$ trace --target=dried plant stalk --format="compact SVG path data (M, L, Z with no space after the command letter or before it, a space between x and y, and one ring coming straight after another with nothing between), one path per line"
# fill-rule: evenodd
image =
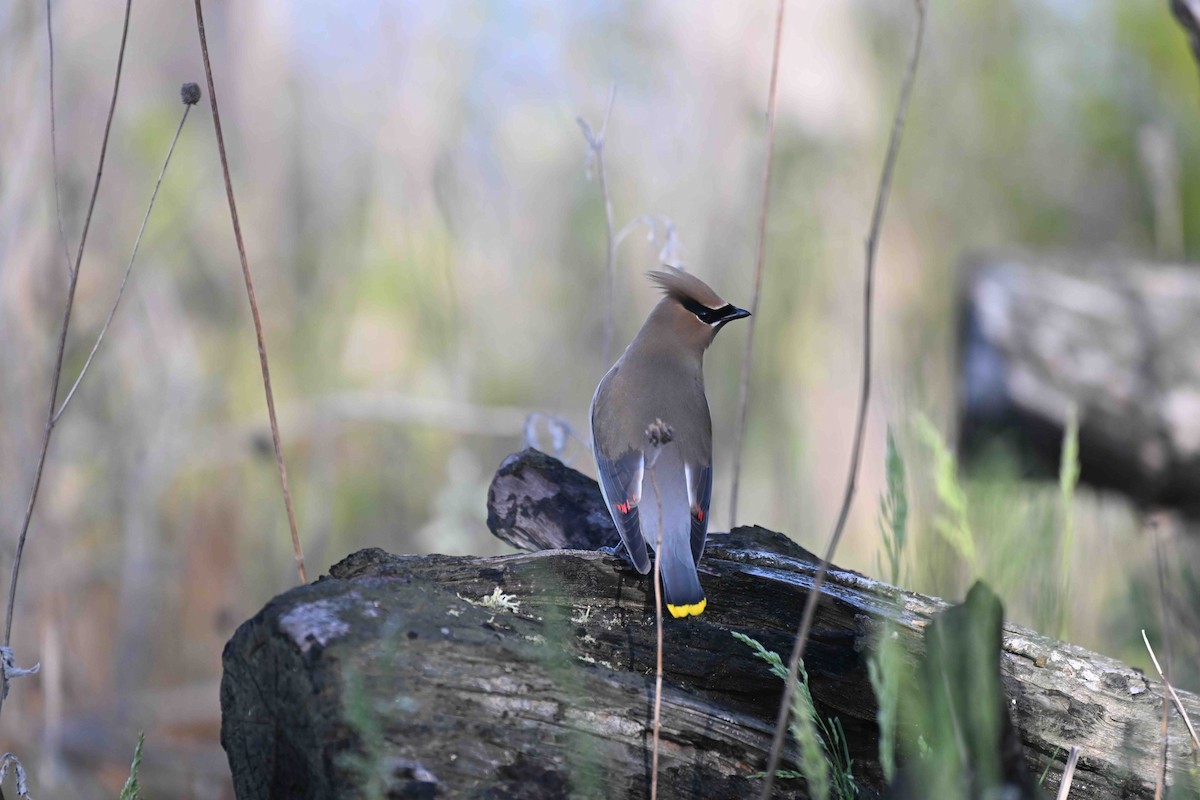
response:
M73 267L70 273L63 319L60 329L42 442L30 495L17 542L8 592L4 636L4 647L11 645L11 635L16 594L21 563L33 512L35 508L54 425L58 391L60 383L66 343L81 263L99 190L119 90L128 33L132 0L127 0L111 101L105 125L95 179ZM0 710L3 706L4 693L0 693ZM7 685L7 674L3 680Z
M110 311L84 364L62 403L54 414L52 421L56 424L66 409L88 371L114 318L126 287L147 225L166 171L193 103L185 100L184 110L165 158L132 249L131 256ZM185 84L185 87L195 87L195 84Z
M1067 800L1073 781L1073 777L1076 770L1081 750L1078 746L1072 746L1066 764L1060 785L1056 800Z
M655 494L659 521L653 574L656 616L656 674L653 716L652 771L651 782L651 800L657 800L659 751L660 747L662 683L663 679L663 627L661 575L662 521L662 505L655 470L651 468L650 475Z
M867 241L863 303L863 364L860 396L850 466L842 504L833 534L809 592L789 663L789 672L778 714L761 797L765 800L770 798L780 759L799 668L813 621L822 585L843 533L856 488L871 385L872 313L875 257L889 192L923 42L926 14L925 0L915 0L918 18L913 45L902 83L900 99L893 123L884 164L877 192Z
M194 0L197 24L214 125L233 228L257 339L258 351L275 455L282 486L283 497L291 533L296 568L301 583L307 582L303 553L299 538L281 442L269 372L269 365L263 329L237 211L220 120L218 104L206 39L201 0Z
M768 96L767 132L755 265L755 280L750 309L751 313L741 371L737 423L735 427L733 458L733 473L730 504L730 529L736 526L738 498L747 415L750 375L751 371L754 339L758 316L765 256L765 244L776 115L776 100L780 52L786 0L779 0L777 12L772 65Z
M69 245L66 237L61 198L59 161L57 147L56 103L55 82L55 66L51 0L46 0L46 26L48 45L49 78L50 132L54 191L57 222L60 241L63 248L68 275L72 272L72 262Z
M616 97L616 85L612 83L604 117L599 132L595 132L587 121L580 115L577 120L589 148L589 158L595 162L597 179L604 207L606 228L605 314L604 319L602 359L606 370L611 363L611 359L614 325L615 285L615 257L619 239L624 237L624 231L619 235L614 232L613 209L607 185L604 161L604 148L606 141L607 130Z

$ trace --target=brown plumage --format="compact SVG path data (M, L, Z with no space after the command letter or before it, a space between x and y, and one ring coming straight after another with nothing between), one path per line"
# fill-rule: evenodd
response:
M591 412L593 447L605 500L635 566L644 574L651 568L647 551L658 539L659 513L649 472L653 468L662 505L662 549L658 556L669 611L676 617L702 613L706 603L696 571L706 537L711 496L712 437L710 416L703 385L702 358L720 328L730 321L748 316L749 312L729 304L698 278L681 270L669 267L649 274L667 295L657 304L623 355L602 379L593 398ZM670 440L664 444L650 444L647 431L659 421L670 429Z

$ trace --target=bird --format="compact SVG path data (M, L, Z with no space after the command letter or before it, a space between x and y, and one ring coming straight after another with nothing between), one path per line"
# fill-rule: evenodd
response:
M669 265L647 276L665 292L629 345L597 385L590 409L593 451L603 497L633 566L644 576L651 568L647 547L655 548L662 527L661 550L656 552L668 611L675 619L703 613L707 604L697 571L707 536L712 488L712 424L703 381L703 354L726 323L751 316L749 311L730 304L696 276Z

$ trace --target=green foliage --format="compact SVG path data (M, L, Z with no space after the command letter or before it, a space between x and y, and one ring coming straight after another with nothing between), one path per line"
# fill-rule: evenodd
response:
M885 462L886 478L886 491L880 498L880 514L879 525L887 560L887 571L877 553L877 571L895 587L901 584L903 556L907 538L908 500L904 461L895 444L893 434L889 426L887 437L887 450Z
M895 775L901 677L904 671L903 654L897 633L889 626L879 636L874 653L867 663L868 673L877 702L877 720L879 728L879 754L881 767L886 781L890 783ZM880 512L879 527L887 561L887 571L877 553L877 570L893 585L900 585L907 535L908 506L907 483L904 461L896 445L892 431L889 426L885 461L886 491L880 498Z
M877 721L879 729L879 755L881 767L885 780L889 783L893 780L896 772L897 735L899 718L900 688L904 667L902 648L898 634L889 628L879 637L874 655L867 662L868 674L877 702Z
M141 790L138 779L138 773L141 765L144 740L144 732L139 732L131 766L130 774L119 795L119 800L141 800Z
M1046 778L1058 755L1062 750L1061 746L1056 746L1055 750L1051 757L1048 761L1045 768L1038 781L1038 785L1040 786L1044 785Z
M346 676L345 703L345 717L349 727L358 736L361 750L344 752L339 759L340 765L360 779L357 783L362 787L363 796L369 800L382 800L386 797L387 777L384 733L379 721L379 716L368 700L362 676L355 670L349 670Z
M731 634L739 641L751 648L757 657L765 661L774 675L782 680L786 680L789 672L778 654L765 648L761 643L749 636L733 630ZM800 670L804 683L807 684L807 675L801 663Z
M1193 764L1189 771L1185 797L1200 798L1200 766L1196 765L1195 760L1193 760Z
M1078 421L1075 409L1071 408L1068 412L1062 447L1059 478L1060 504L1062 531L1061 539L1062 545L1060 560L1061 566L1059 592L1059 615L1057 635L1060 639L1066 637L1067 613L1070 585L1070 559L1073 548L1074 532L1074 517L1073 513L1074 495L1080 474L1080 465L1078 451Z
M368 682L372 679L370 670L382 668L401 673L406 669L400 633L402 622L398 617L387 622L380 637L381 646L367 661L373 665L365 670L363 662L347 664L344 670L344 716L351 733L357 737L357 747L345 751L338 756L338 765L356 778L353 782L366 800L385 800L391 787L393 776L393 764L388 756L391 748L383 722L391 710L416 711L416 703L411 697L402 694L393 698L381 708L373 702Z
M817 716L808 687L807 675L801 670L802 680L798 680L792 699L791 721L789 729L799 748L799 761L800 771L805 778L810 795L815 800L828 800L831 796L831 765L817 729Z
M543 628L546 641L553 644L538 648L536 656L555 686L572 700L573 705L586 703L588 690L577 667L577 657L568 643L574 638L575 621L564 614L562 609L550 607L544 609ZM571 730L565 733L562 751L566 761L570 796L582 800L606 797L605 771L608 767L604 748L599 745L598 738L582 730ZM546 567L541 578L548 586L557 586L562 593L569 594L571 589L561 582L561 576L552 568ZM584 618L591 614L591 607L576 612Z
M934 522L935 529L967 565L973 574L977 572L978 562L977 553L968 515L967 496L958 478L956 458L948 447L934 424L923 414L917 414L915 422L918 436L929 450L934 460L934 477L936 493L942 507Z
M832 771L834 796L840 800L849 800L858 796L858 788L852 773L853 762L850 756L844 731L839 717L831 717L820 723L825 739L826 745L831 755L830 764Z
M775 771L777 779L792 780L804 778L803 772L792 770L779 769ZM752 777L760 778L764 777L766 773L764 771L756 774Z
M913 429L922 446L919 453L921 467L909 473L912 496L925 498L922 522L910 548L916 548L909 558L914 570L915 589L945 597L958 596L965 588L965 578L982 578L1006 601L1013 619L1050 633L1057 632L1061 603L1062 495L1057 485L1027 480L1019 452L1003 439L993 442L974 456L969 476L959 474L952 453L930 422L916 417ZM965 559L960 548L946 547L947 534L969 540L974 562Z
M961 592L964 574L984 579L1008 603L1013 618L1064 639L1068 637L1066 610L1070 593L1069 569L1075 531L1074 506L1079 477L1078 425L1070 414L1065 430L1057 485L1026 480L1027 466L1011 443L999 439L974 456L969 477L960 476L954 453L929 418L917 414L912 425L928 467L914 472L913 494L932 498L934 510L927 529L935 532L933 537L916 536L917 550L911 558L921 569L920 590L951 597Z
M807 672L800 664L797 683L792 696L792 720L789 729L799 748L800 771L778 770L775 777L787 779L805 778L810 796L816 800L847 800L858 796L858 788L852 774L852 764L843 728L838 718L822 719L815 708L810 690ZM756 656L768 664L772 674L786 681L787 669L778 654L767 649L755 639L734 630L731 635L753 650Z

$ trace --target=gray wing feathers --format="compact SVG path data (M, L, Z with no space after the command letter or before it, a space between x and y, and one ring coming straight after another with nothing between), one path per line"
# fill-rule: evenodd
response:
M650 570L650 562L640 525L638 503L642 490L642 452L630 450L614 460L606 457L598 447L594 447L602 494L623 542L634 564L640 573L645 574Z
M697 565L703 554L709 522L709 510L711 501L712 485L712 470L710 464L691 468L690 472L694 484L695 500L691 510L691 549L693 560Z

